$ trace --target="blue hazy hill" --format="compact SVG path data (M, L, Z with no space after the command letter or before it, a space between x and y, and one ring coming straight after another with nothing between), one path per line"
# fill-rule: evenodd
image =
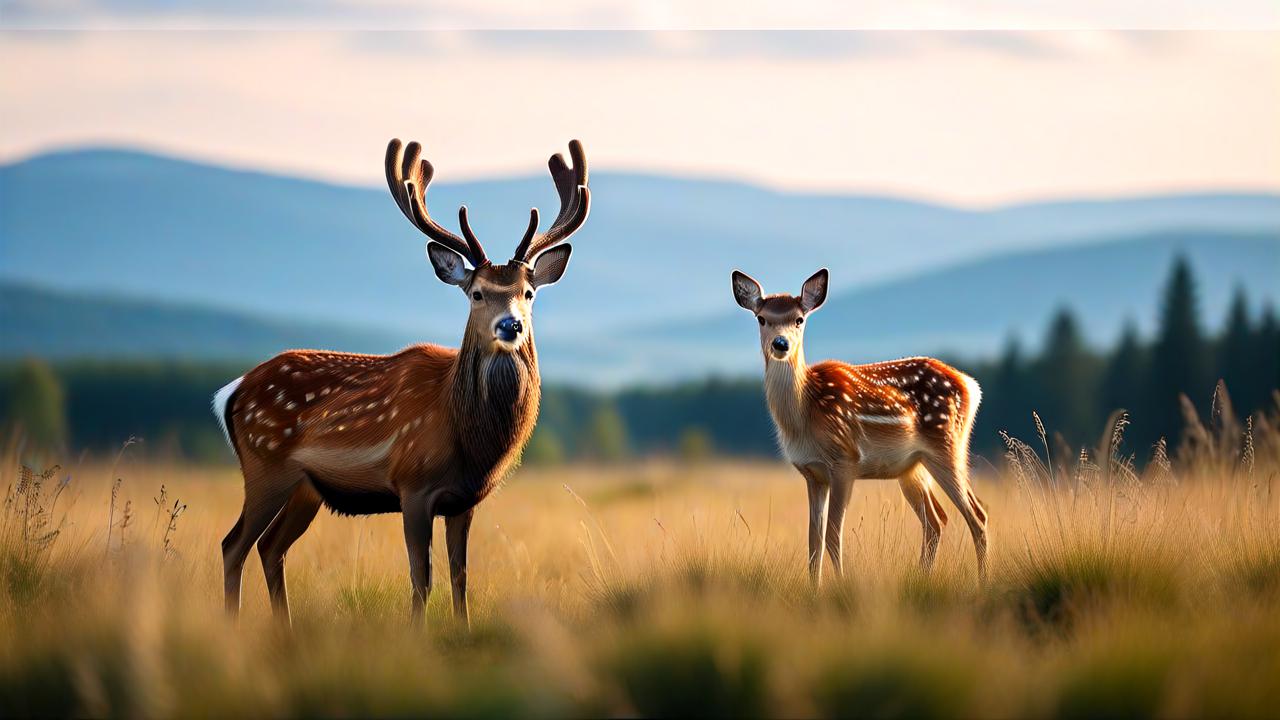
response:
M602 172L592 174L592 218L577 238L571 272L538 298L538 335L548 374L597 381L690 375L710 369L754 368L754 329L737 321L727 287L729 270L737 266L759 278L769 291L790 290L820 265L833 269L832 301L813 328L813 351L854 359L946 349L965 354L990 354L1012 329L1034 340L1050 311L1063 302L1079 308L1091 337L1106 339L1126 314L1148 322L1172 253L1189 252L1201 277L1204 310L1215 320L1230 288L1240 282L1256 297L1277 297L1280 196L1268 194L1186 194L1025 204L985 210L961 209L897 198L783 193L733 182ZM85 308L120 295L191 311L223 314L271 327L290 326L286 335L236 344L234 331L209 344L228 356L256 356L274 343L320 331L317 345L369 350L421 339L453 344L460 335L467 304L461 293L436 281L422 253L423 239L399 214L383 187L352 187L223 168L132 151L91 149L44 154L0 168L0 279L57 292L95 295ZM442 168L429 203L438 219L453 227L458 204L467 202L477 231L495 259L507 256L523 229L530 204L553 216L558 201L546 175L448 185L449 168ZM153 334L176 332L172 319L151 325ZM104 331L94 346L107 350L118 343ZM68 347L53 328L42 342ZM380 165L381 148L370 148L371 165ZM72 318L74 302L58 310Z
M135 296L200 303L275 316L358 325L369 323L450 338L462 300L456 290L438 284L425 261L422 237L399 214L383 187L350 187L221 168L131 151L79 150L42 155L0 168L0 276L54 288L119 292ZM626 324L703 316L722 307L719 276L736 266L770 284L792 282L824 264L834 270L838 290L1006 252L1177 228L1251 229L1280 226L1280 197L1273 195L1181 195L1113 200L1042 203L975 212L891 198L780 193L738 183L597 172L592 179L594 201L591 220L577 239L573 267L565 282L541 298L540 318L547 327L608 330ZM449 168L442 168L429 196L436 217L454 227L457 207L466 201L477 231L495 257L507 257L524 228L530 204L551 216L558 205L548 176L449 185ZM380 148L370 148L370 165L380 167Z
M196 360L238 360L263 359L287 348L333 348L361 352L392 352L402 344L394 334L335 325L277 320L186 304L54 291L0 280L0 357L33 355L51 358L178 358Z

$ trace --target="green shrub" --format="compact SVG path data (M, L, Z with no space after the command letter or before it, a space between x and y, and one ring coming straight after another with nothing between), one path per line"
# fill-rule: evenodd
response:
M849 657L838 657L828 663L818 678L813 693L820 715L830 718L865 718L878 720L947 718L971 716L975 670L973 666L948 655L940 655L925 647L915 648L901 647Z
M1137 720L1158 716L1164 696L1170 663L1166 657L1148 647L1093 654L1076 667L1066 671L1058 692L1054 716L1063 720Z
M767 655L759 646L714 631L704 626L697 626L682 632L648 632L635 634L622 644L610 664L611 673L632 707L641 715L649 717L689 717L744 718L764 717L770 714Z

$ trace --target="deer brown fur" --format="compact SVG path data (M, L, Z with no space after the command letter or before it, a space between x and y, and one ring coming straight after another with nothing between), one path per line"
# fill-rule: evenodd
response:
M932 489L940 486L966 520L974 541L980 576L985 576L987 549L987 512L972 490L969 475L969 441L981 394L977 381L940 361L921 357L862 365L831 361L807 365L802 344L807 317L825 302L828 274L824 268L806 281L799 296L783 294L765 296L758 282L741 272L732 273L733 291L738 304L756 315L765 365L765 395L783 453L804 477L809 495L809 567L814 583L820 582L823 544L837 572L842 572L842 530L854 480L862 478L897 478L905 497L924 528L920 563L927 570L934 562L941 531L948 519Z
M395 139L387 150L387 176L394 200L409 220L432 240L426 249L439 279L462 288L472 307L459 349L417 344L389 357L306 350L287 351L255 368L217 393L214 403L240 461L245 481L244 510L223 542L225 599L228 612L238 612L243 561L256 541L262 560L274 610L286 621L289 614L284 572L285 553L309 526L322 504L343 515L402 512L410 567L413 618L421 617L432 579L430 552L433 518L444 515L455 613L466 620L467 539L475 507L508 475L534 428L540 399L540 379L532 325L532 305L537 290L560 279L572 248L563 242L586 218L589 202L585 156L578 141L571 142L572 169L556 154L549 164L564 206L549 231L537 236L537 210L510 264L492 265L468 224L464 207L459 214L465 240L437 225L426 211L425 192L434 172L415 142L406 149Z

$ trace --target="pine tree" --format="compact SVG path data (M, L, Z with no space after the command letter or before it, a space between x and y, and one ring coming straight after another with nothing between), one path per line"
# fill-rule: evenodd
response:
M10 422L22 432L37 451L56 451L62 448L66 439L66 422L64 397L61 384L51 368L42 361L28 358L20 363L15 374L7 416Z
M1229 392L1235 401L1237 410L1246 415L1258 406L1262 393L1262 387L1265 383L1260 376L1255 358L1251 357L1255 341L1253 328L1250 323L1247 298L1243 287L1237 286L1228 313L1222 337L1217 345L1215 376L1225 381Z
M607 462L616 462L624 459L630 455L629 439L625 421L612 403L603 403L593 415L587 429L587 444L583 449L587 455L595 459Z
M1108 358L1101 385L1102 409L1106 414L1118 409L1126 409L1133 417L1145 417L1144 380L1146 376L1147 355L1140 339L1136 325L1131 319L1126 321L1117 345Z
M1280 323L1274 306L1269 305L1264 309L1261 321L1254 335L1254 348L1251 352L1251 360L1260 383L1259 390L1260 402L1263 407L1271 407L1272 392L1280 388Z
M1029 422L1032 400L1028 395L1026 362L1018 336L1010 336L999 360L990 370L989 375L982 384L983 394L982 406L978 414L974 436L978 451L995 450L994 443L998 432L1004 430L1017 435L1024 420Z
M532 436L523 453L523 461L531 465L557 465L563 463L565 459L565 449L557 433L552 429L540 425L535 428Z
M1046 339L1044 350L1036 369L1040 413L1049 430L1060 432L1074 445L1096 435L1095 416L1096 390L1094 360L1086 347L1076 319L1068 309L1062 308L1052 319Z
M1181 255L1175 261L1163 298L1158 334L1153 350L1149 388L1150 412L1149 424L1159 436L1167 438L1171 446L1176 446L1181 434L1182 424L1179 394L1185 394L1200 406L1206 406L1213 389L1206 370L1208 352L1199 323L1195 283L1189 261Z

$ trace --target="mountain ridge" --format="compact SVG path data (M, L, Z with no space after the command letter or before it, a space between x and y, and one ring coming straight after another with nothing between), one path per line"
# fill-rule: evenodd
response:
M593 172L593 216L577 237L570 270L563 281L539 294L537 320L540 349L568 356L576 369L616 360L616 347L652 353L635 339L668 342L693 320L724 317L728 271L737 267L755 276L770 290L791 289L820 266L832 268L832 297L890 287L967 263L996 262L1012 254L1120 243L1156 234L1192 236L1204 263L1213 263L1213 238L1242 233L1280 240L1280 194L1200 192L1082 200L1064 199L975 210L888 196L795 193L740 182L605 171ZM424 238L399 214L384 188L351 186L119 149L67 150L0 166L0 279L60 292L189 304L253 318L287 318L286 323L371 332L361 343L385 336L448 344L456 341L468 304L461 292L437 282L422 252ZM550 210L559 205L550 178L537 175L450 184L446 180L431 186L430 204L442 220L465 201L477 232L494 260L507 257L523 230L531 204ZM1163 273L1172 246L1160 245L1159 270L1141 255L1122 254L1141 276L1144 296L1113 286L1095 290L1118 307L1153 307L1152 282ZM992 352L990 328L967 339L941 327L910 341L929 353L944 345L968 354ZM1044 302L1012 299L1004 279L993 275L992 286L972 290L971 309L1000 300L1043 310ZM1272 292L1275 282L1253 268L1227 264L1217 269L1240 274L1255 297ZM1212 275L1205 278L1213 309L1225 283ZM1272 261L1254 254L1244 265Z

